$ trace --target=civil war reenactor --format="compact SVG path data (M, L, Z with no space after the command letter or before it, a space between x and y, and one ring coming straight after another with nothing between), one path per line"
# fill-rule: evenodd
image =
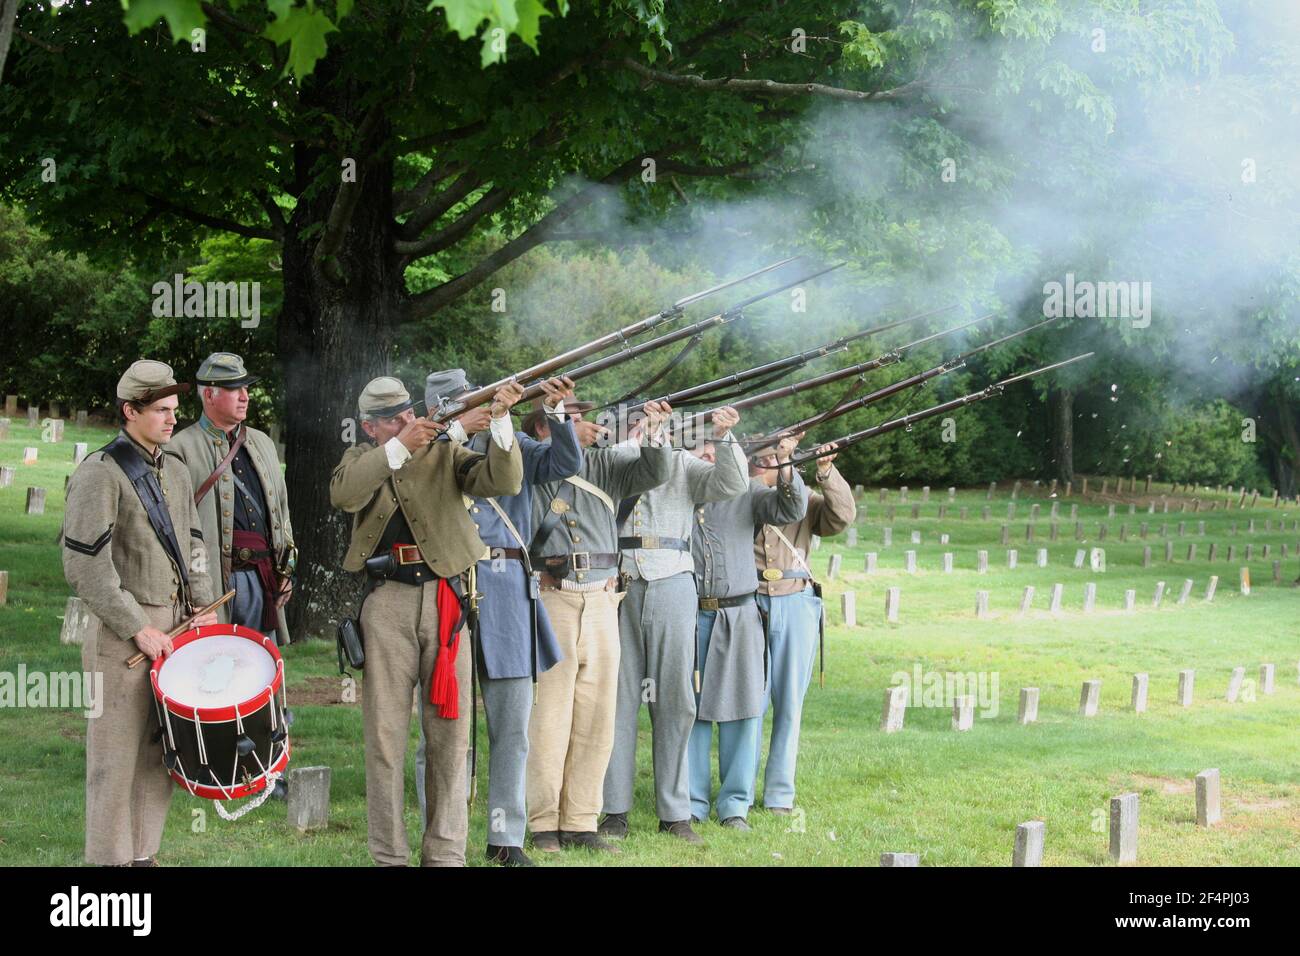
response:
M363 694L369 850L377 865L406 866L409 853L403 818L404 770L414 689L429 697L421 718L426 744L426 805L421 856L423 866L464 865L468 823L466 779L470 700L470 654L459 654L466 597L475 582L461 580L486 550L462 501L462 495L494 496L518 494L522 480L522 461L508 413L523 391L513 382L499 389L491 402L491 440L484 455L452 442L435 440L446 428L425 417L416 417L408 390L394 377L372 379L359 396L358 407L367 441L347 450L333 472L330 488L332 506L354 515L351 536L343 567L352 573L365 570L373 588L364 599L359 619L365 654Z
M69 481L62 535L64 572L69 585L97 620L86 635L82 650L84 671L103 674L103 712L89 721L86 744L86 861L92 864L154 866L173 787L153 734L158 726L148 667L129 668L125 663L137 650L152 659L171 654L172 644L167 632L213 600L212 585L202 560L203 537L187 468L161 450L172 438L179 393L190 387L176 382L171 368L160 361L140 360L131 365L117 383L116 396L122 429L113 441L84 460ZM196 626L218 622L210 611L192 622Z
M689 744L690 791L693 820L708 820L712 804L722 827L748 832L747 813L753 801L768 674L765 617L757 605L753 572L754 533L765 525L783 526L800 521L806 512L806 487L793 466L780 467L775 487L758 478L750 478L748 492L728 500L698 505L692 532L692 552L699 591L697 650L701 679L697 696L697 713ZM788 462L797 441L786 438L780 444L751 450L751 457ZM719 788L716 803L712 798L711 754L714 723L718 731ZM716 446L709 441L697 452L703 461L715 461Z
M566 414L568 403L574 401L572 381L558 377L542 382L545 412L553 425L551 442L542 444L523 432L515 432L523 463L523 484L517 495L494 497L465 496L466 504L479 535L491 552L477 562L476 577L479 595L476 660L489 737L488 830L486 852L488 861L507 866L532 866L532 862L523 850L526 822L526 776L529 746L529 725L538 678L563 656L544 607L540 605L528 548L533 536L532 500L535 486L576 475L584 457L573 425ZM454 417L448 425L448 438L480 453L488 451L490 416L487 406L479 406ZM452 406L463 394L475 390L461 368L431 373L426 379L425 400L430 409ZM422 750L416 750L417 796L424 807Z
M625 594L618 589L619 542L616 517L619 500L654 489L669 478L673 451L661 429L671 410L667 404L650 402L634 436L636 447L593 447L609 430L594 421L579 421L576 426L585 455L579 474L537 489L533 499L535 533L531 561L540 574L541 599L560 645L562 660L540 677L529 733L528 780L529 827L536 850L553 853L571 847L618 853L618 848L596 835L605 777L613 744L620 655L619 606ZM558 434L550 417L539 410L526 418L522 427L543 441ZM591 403L578 403L578 410L591 411Z
M855 521L856 507L849 484L832 464L837 452L834 442L817 449L816 490L809 490L806 515L799 521L782 525L767 523L755 534L754 549L758 577L757 602L767 617L770 668L769 699L773 716L763 795L764 808L777 815L792 813L795 796L795 777L803 700L810 682L819 639L824 625L822 600L808 561L813 534L826 538L839 533ZM770 486L778 481L775 455L754 459L750 471ZM761 738L756 747L754 766L757 770Z
M219 594L234 588L236 596L218 612L220 619L275 636L281 646L291 641L282 609L291 596L292 576L297 560L286 485L274 442L269 435L247 424L249 390L260 378L247 372L240 355L218 351L208 356L198 368L196 379L203 410L198 422L180 430L166 452L183 461L190 473L207 551L209 573Z
M652 721L654 783L659 830L694 844L702 842L691 826L687 750L695 719L696 621L698 595L689 545L696 504L733 498L748 490L746 459L730 435L740 415L728 405L712 414L712 436L726 447L712 466L681 448L675 448L669 477L661 486L621 501L618 514L621 569L626 595L620 607L620 661L614 744L603 792L605 816L597 832L616 839L626 836L633 795L638 714L643 699L649 705Z

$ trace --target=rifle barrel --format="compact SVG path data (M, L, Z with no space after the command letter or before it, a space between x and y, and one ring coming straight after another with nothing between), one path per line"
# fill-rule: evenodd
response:
M446 421L464 411L489 401L498 389L512 381L528 381L546 376L567 365L621 343L625 345L628 338L642 334L680 316L687 305L787 264L803 256L793 256L778 261L747 274L677 300L669 307L619 330L607 334L529 367L513 375L476 389L462 396L447 409L432 413L430 417L437 422Z
M761 378L801 366L822 357L845 350L851 342L888 331L901 326L953 308L956 304L913 315L843 336L829 343L704 383L659 396L655 401L677 404L690 401L727 387L734 387L757 378ZM629 405L630 409L643 408L645 401Z
M862 396L844 402L827 411L807 417L793 424L777 430L762 438L765 443L806 429L875 403L939 376L963 367L971 357L1057 321L1056 317L1048 319L983 344L931 368L895 382Z
M783 386L733 402L730 406L737 410L747 409L777 399L792 396L808 390L878 369L901 360L903 352L936 339L965 329L992 318L996 313L990 313L979 318L900 346L866 362L825 373L805 381ZM717 409L713 409L699 413L690 418L699 426L708 423Z
M780 292L840 268L847 263L841 262L756 294L729 308L704 319L637 345L623 349L564 373L566 377L576 381L639 357L650 352L701 333L713 327L727 324L741 317L744 308ZM520 402L531 400L542 393L541 384L537 383L526 388Z
M918 421L1000 395L1008 386L1093 357L1095 352L1087 352L1071 358L993 383L981 390L841 437L818 445L819 448L834 443L837 452L850 445L901 428L908 427ZM818 457L815 450L807 454L792 457L789 463L797 466Z

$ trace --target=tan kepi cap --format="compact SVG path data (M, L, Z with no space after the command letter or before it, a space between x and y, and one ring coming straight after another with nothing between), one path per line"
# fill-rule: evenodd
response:
M363 390L358 401L358 409L363 418L369 419L393 417L414 405L409 393L400 380L389 376L383 376L371 380Z
M147 405L157 400L171 395L189 391L190 387L189 383L177 383L171 367L163 362L151 360L140 360L133 363L119 379L116 389L116 397L121 401L129 401Z
M237 388L251 385L260 380L260 376L252 375L246 371L242 357L236 354L227 352L215 352L208 356L200 366L196 375L196 381L201 386L211 386L229 388Z

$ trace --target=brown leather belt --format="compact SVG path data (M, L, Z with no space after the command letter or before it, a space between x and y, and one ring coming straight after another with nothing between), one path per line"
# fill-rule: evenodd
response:
M699 610L706 611L715 611L727 608L741 606L752 602L756 599L754 593L749 593L727 598L700 598L698 602Z
M671 550L685 552L690 552L690 542L680 538L657 536L631 536L629 537L619 537L618 542L620 549L627 550Z

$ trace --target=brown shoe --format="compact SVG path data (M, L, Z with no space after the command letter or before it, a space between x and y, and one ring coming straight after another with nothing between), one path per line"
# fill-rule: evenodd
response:
M789 816L792 812L792 808L782 807L766 807L767 812L779 816Z
M659 822L659 833L667 833L693 845L703 845L703 840L693 829L689 820Z
M559 831L542 831L532 833L532 838L533 848L537 851L547 853L557 853L561 851L560 836Z
M560 845L565 848L579 847L594 851L617 854L622 852L620 848L600 838L597 833L586 831L562 831L558 832Z

